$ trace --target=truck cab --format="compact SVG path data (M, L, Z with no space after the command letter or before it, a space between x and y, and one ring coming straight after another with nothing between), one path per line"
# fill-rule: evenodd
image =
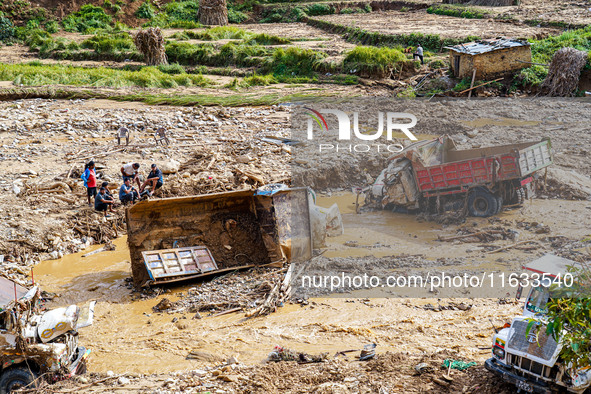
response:
M523 309L522 315L513 319L511 325L498 331L492 338L492 357L485 362L485 367L490 371L498 375L508 382L515 385L519 391L542 393L551 393L560 390L575 393L584 393L591 385L591 368L582 368L575 370L561 362L560 355L562 348L562 344L550 335L546 335L545 317L547 313L547 304L552 296L551 286L555 283L557 278L569 278L569 267L576 267L581 265L577 262L553 255L548 254L522 267L530 274L538 274L540 279L539 285L530 288ZM527 327L532 318L537 321L528 332Z
M61 380L86 371L85 361L91 351L78 344L78 329L92 324L95 301L90 303L83 316L79 307L75 305L44 311L40 307L40 289L36 286L28 289L0 276L0 394L9 393L24 387L32 388L37 386L38 377L51 381Z

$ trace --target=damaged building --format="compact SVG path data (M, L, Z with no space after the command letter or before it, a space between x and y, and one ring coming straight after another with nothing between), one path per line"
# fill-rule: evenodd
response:
M529 42L504 38L481 40L469 43L446 47L450 52L450 64L454 76L459 78L472 77L475 71L475 78L478 79L486 78L507 72L521 69L530 66L532 60L531 55L531 48Z

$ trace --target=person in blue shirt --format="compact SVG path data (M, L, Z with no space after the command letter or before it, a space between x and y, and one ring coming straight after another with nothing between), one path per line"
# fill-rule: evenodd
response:
M150 185L150 195L156 190L162 187L163 183L163 176L162 171L158 168L156 164L151 164L151 171L148 176L146 180L143 184L140 189L140 193L143 193L146 186Z
M119 191L119 199L125 206L128 202L135 203L140 194L137 191L131 184L131 181L128 177L124 182Z
M107 210L114 213L113 208L114 200L106 195L106 189L101 187L100 191L95 197L94 205L96 210L100 212L104 212L106 218L107 216Z

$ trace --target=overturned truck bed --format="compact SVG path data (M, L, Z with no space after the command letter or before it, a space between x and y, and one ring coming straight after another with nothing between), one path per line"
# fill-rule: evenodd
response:
M272 264L280 264L286 261L309 259L312 253L309 208L306 188L296 188L261 194L254 191L241 191L143 201L127 209L126 218L133 279L137 288L147 285L185 280L235 269ZM216 265L216 269L202 272L181 268L157 277L146 266L143 252L188 248L202 246L208 249Z

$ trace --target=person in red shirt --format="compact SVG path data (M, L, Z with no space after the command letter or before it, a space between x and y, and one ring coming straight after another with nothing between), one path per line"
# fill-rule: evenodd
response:
M97 183L95 169L95 165L94 161L91 161L86 164L84 172L81 177L84 181L84 185L87 189L87 194L88 202L89 206L92 206L91 201L91 196L96 198L97 192Z

